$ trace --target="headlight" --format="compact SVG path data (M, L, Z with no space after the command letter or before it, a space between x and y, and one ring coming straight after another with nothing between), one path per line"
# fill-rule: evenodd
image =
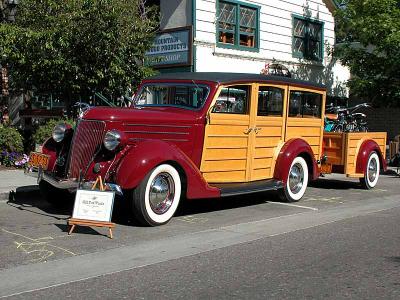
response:
M53 140L57 142L61 142L64 139L67 128L68 129L66 124L59 124L54 127L52 135Z
M112 151L116 149L120 144L121 142L121 134L119 131L115 130L109 130L105 135L103 143L106 149L110 151Z

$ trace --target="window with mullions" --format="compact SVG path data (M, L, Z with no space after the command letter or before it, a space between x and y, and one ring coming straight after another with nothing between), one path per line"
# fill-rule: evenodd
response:
M231 46L239 48L258 49L258 33L259 35L258 22L259 8L244 4L230 1L218 1L218 9L217 40L220 45Z
M313 60L322 60L323 52L323 43L322 39L323 23L310 20L298 17L293 17L293 56Z

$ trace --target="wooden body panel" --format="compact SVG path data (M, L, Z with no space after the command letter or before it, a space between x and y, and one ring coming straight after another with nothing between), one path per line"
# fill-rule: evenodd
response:
M296 117L288 117L286 124L286 132L285 141L295 138L300 138L306 141L310 145L312 150L313 150L314 156L317 161L321 158L322 152L322 145L324 122L324 114L326 98L326 93L321 91L312 90L303 88L297 88L292 87L289 91L309 91L315 93L319 93L322 95L322 99L321 110L322 108L321 118L307 117L300 118Z
M361 177L364 175L356 172L357 158L362 144L367 140L374 140L378 145L385 159L386 147L386 132L360 132L340 133L324 132L324 153L327 157L326 165L344 166L343 171L348 177ZM328 170L329 168L323 169Z
M353 132L345 134L345 146L346 144L345 153L345 166L344 171L347 176L352 177L356 177L363 176L363 174L357 174L356 169L357 157L361 146L363 142L367 140L371 140L375 141L378 145L385 159L386 147L386 132Z
M258 129L253 134L253 140L254 138L252 153L252 157L250 169L250 181L269 179L273 177L276 158L279 152L280 147L283 143L285 132L285 126L286 120L285 113L281 116L260 116L257 114L258 100L257 96L253 103L251 114L255 116L253 120L254 127ZM272 86L284 90L284 97L282 111L286 112L287 104L288 86L282 85L266 85L258 84L255 91L258 92L259 88L263 86Z
M207 182L246 182L246 174L249 152L248 154L249 136L246 132L250 125L250 115L242 115L224 114L210 113L209 122L205 129L205 135L202 159L200 170Z
M325 132L323 137L324 141L323 143L324 149L324 155L325 153L327 159L325 163L332 165L344 165L345 161L345 136L343 133L329 132Z
M248 85L251 91L249 100L248 114L213 113L212 110L222 88L221 86L216 93L208 111L207 124L205 130L203 151L200 170L207 182L212 183L247 182L269 179L274 177L276 161L283 145L289 140L299 138L309 144L314 156L315 160L319 160L322 152L323 122L323 112L321 118L309 117L287 117L288 111L289 91L307 91L322 94L322 100L321 107L323 111L325 103L325 91L310 89L299 87L291 87L287 85L254 83ZM283 89L282 116L271 115L265 116L258 116L258 92L260 88L265 86Z

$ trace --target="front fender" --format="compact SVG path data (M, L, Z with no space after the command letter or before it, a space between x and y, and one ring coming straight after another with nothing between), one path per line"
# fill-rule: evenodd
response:
M379 157L381 166L383 170L387 170L387 165L383 155L379 146L375 141L371 140L365 140L361 145L357 156L356 167L356 172L359 173L364 173L365 170L368 162L369 156L371 152L376 151Z
M316 180L318 177L318 168L317 163L315 159L314 154L309 144L305 141L299 138L295 138L297 139L292 139L286 142L284 146L280 150L275 167L274 174L274 178L280 180L284 183L286 183L289 171L291 165L293 160L298 156L302 156L306 161L310 169L309 171L311 179Z
M190 199L195 198L209 198L220 197L220 193L219 189L209 186L196 166L189 157L176 146L161 140L145 140L137 142L136 146L132 147L131 149L123 159L119 165L116 172L116 183L124 189L131 189L136 187L151 170L162 163L166 162L179 167L177 172L182 171L187 183L186 197Z

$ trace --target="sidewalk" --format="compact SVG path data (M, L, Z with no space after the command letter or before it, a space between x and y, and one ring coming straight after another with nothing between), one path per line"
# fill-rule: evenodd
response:
M38 191L38 187L37 183L36 178L29 176L24 175L24 170L2 170L0 173L0 201L5 201L9 199L9 195L11 191L22 193L36 191Z

